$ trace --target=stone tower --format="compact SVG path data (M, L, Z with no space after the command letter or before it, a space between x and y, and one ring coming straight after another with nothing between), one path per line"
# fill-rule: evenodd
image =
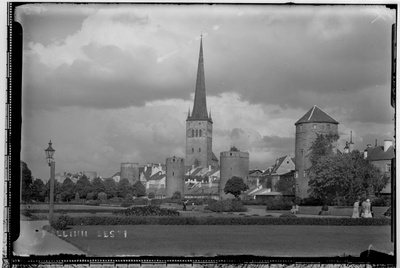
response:
M176 191L180 191L182 198L184 195L184 171L185 163L183 158L175 157L175 156L166 159L166 195L167 197L171 197Z
M309 186L308 187L309 177L308 170L311 166L311 163L309 159L310 148L317 135L315 134L338 134L338 122L319 108L318 106L314 106L300 119L295 124L296 128L295 147L295 158L296 180L296 196L303 198L307 197ZM335 152L337 151L337 143L333 144Z
M234 176L242 178L245 183L248 184L249 164L249 152L241 152L233 146L230 151L220 152L220 174L219 191L219 195L220 199L232 198L233 196L229 194L225 194L224 189L225 185L228 180Z
M213 167L218 166L218 160L212 152L212 134L213 122L211 118L211 112L207 115L206 94L205 83L204 66L202 42L202 38L200 42L200 47L198 67L196 84L194 102L193 111L188 113L186 124L186 165L191 167L192 166Z

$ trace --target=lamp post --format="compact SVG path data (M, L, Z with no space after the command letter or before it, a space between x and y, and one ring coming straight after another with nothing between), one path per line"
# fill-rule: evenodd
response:
M55 162L53 158L55 151L52 147L52 143L50 139L49 144L49 145L47 149L45 149L46 158L49 166L50 166L50 190L49 209L49 220L51 221L53 217L54 205L54 190L55 170Z

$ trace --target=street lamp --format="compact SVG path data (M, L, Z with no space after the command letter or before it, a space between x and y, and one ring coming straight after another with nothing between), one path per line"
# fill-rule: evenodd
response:
M50 139L49 144L49 145L47 149L45 149L46 158L49 166L50 166L50 191L49 210L49 217L50 221L51 221L53 217L54 205L54 190L55 170L55 162L53 158L55 151L52 147L52 143Z

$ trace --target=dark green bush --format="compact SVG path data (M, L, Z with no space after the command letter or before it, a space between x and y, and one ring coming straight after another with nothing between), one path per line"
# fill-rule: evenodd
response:
M87 205L94 206L98 206L102 203L101 202L100 200L89 200L86 204Z
M133 216L177 216L181 215L177 211L163 208L161 208L158 206L148 205L150 206L138 207L132 207L124 210L116 211L112 214L118 215Z
M210 203L209 202L207 210L208 209L214 212L243 212L247 211L247 208L243 206L243 205L240 201L236 200L221 200L223 201L211 202Z
M59 230L66 230L68 225L72 223L72 221L70 217L66 215L60 215L62 216L54 217L50 222L50 224L54 229Z
M144 198L137 198L133 200L132 204L135 205L148 205L149 201L148 199Z
M278 217L285 218L296 218L298 217L294 214L290 213L284 213L282 214Z
M293 199L291 198L287 198L277 197L279 198L275 198L267 200L266 199L265 205L266 203L266 209L269 210L289 210L292 208L293 204Z
M32 215L31 211L29 210L21 210L21 215L28 217L31 217Z
M264 200L257 200L251 199L253 200L242 200L242 204L245 205L266 205L266 201Z
M384 226L392 224L390 218L360 218L354 219L349 217L345 218L334 217L330 218L304 217L224 217L158 217L154 216L142 217L108 216L91 216L87 217L74 217L67 221L68 225L314 225L337 226Z
M381 196L377 198L373 200L372 199L371 205L374 206L390 206L391 204L391 197L383 196Z
M324 202L322 199L316 198L309 196L311 197L304 198L300 200L300 206L321 206L325 203Z

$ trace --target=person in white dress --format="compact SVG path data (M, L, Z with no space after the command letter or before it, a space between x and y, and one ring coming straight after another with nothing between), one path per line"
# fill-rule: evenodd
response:
M359 216L360 212L359 214L360 199L357 199L357 200L354 204L352 218L359 218Z

